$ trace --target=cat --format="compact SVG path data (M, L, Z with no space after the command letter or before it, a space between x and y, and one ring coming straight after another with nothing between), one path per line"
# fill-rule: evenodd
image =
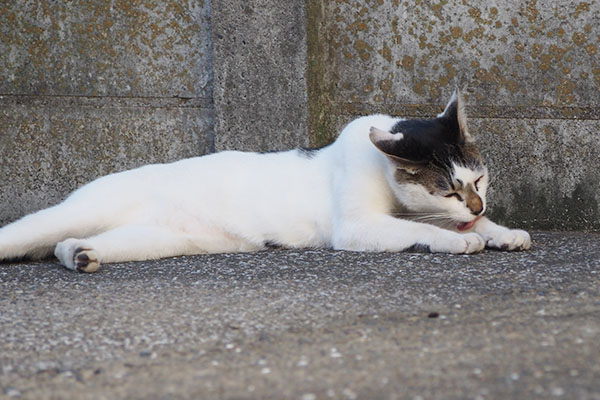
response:
M245 252L262 250L272 245L290 248L322 247L358 251L401 251L419 248L432 252L467 254L483 251L484 247L506 250L525 250L531 247L530 235L522 230L512 230L494 223L485 217L488 170L468 130L462 97L457 89L442 113L430 120L410 120L381 115L361 117L348 124L333 143L320 149L303 149L266 153L226 151L166 164L155 164L101 177L76 190L62 203L29 215L0 229L0 261L21 258L43 258L54 254L63 265L74 271L95 272L102 263L145 260L205 253Z

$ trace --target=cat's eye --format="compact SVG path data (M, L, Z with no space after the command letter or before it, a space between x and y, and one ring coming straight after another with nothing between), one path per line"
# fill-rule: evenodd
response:
M483 178L485 176L480 176L474 183L475 188L478 192L479 188L479 183Z
M462 201L463 200L461 196L457 193L452 193L445 195L446 198L450 198L453 197L457 199L458 201Z

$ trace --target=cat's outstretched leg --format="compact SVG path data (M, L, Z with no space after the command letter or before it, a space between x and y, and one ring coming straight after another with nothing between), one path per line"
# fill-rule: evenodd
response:
M70 269L81 272L95 272L102 263L133 261L140 261L185 255L261 250L263 246L250 243L240 238L225 233L219 230L194 232L193 234L174 230L160 226L148 224L137 224L135 225L124 225L85 239L67 239L57 244L55 254L61 264Z
M138 261L193 253L197 251L190 237L186 234L172 231L168 229L150 225L125 225L101 233L95 236L83 239L69 238L57 244L55 250L55 255L64 266L70 269L81 272L95 272L99 267L101 262Z
M339 249L363 251L402 251L415 247L425 247L432 252L436 252L459 254L469 254L478 252L484 249L485 243L484 239L477 233L468 233L462 234L443 229L432 225L394 218L388 215L376 215L369 218L356 219L337 228L334 237L334 248Z
M63 203L56 206L48 208L26 216L0 229L0 261L24 258L40 259L51 255L56 243L68 237L79 237L92 235L104 229L107 222L106 218L94 218L87 210L82 210L78 207Z
M515 229L510 229L495 223L484 217L478 220L473 229L478 234L482 236L486 242L487 247L496 249L512 251L526 250L531 247L531 240L530 235L526 231Z

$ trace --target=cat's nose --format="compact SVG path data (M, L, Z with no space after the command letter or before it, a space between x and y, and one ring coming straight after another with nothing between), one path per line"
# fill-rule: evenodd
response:
M483 210L483 207L480 208L476 210L471 210L471 212L472 214L477 216L478 215L482 214Z
M483 202L480 196L478 195L473 191L471 191L471 192L467 194L466 200L467 206L473 215L480 215L484 211L484 207Z
M483 213L484 209L483 203L478 197L479 201L474 201L468 202L468 206L472 214L477 216Z

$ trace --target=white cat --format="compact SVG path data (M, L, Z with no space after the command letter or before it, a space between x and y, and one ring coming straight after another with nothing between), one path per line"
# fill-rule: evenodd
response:
M151 165L102 177L78 189L61 204L29 215L0 229L0 261L26 257L39 258L55 254L63 265L72 270L93 272L104 262L135 261L204 253L259 251L272 244L290 248L319 247L360 251L399 251L419 247L433 252L476 253L486 247L509 250L529 249L531 243L529 233L499 226L485 218L488 172L467 129L467 122L459 93L455 92L443 113L431 120L406 120L380 115L359 118L348 125L333 144L320 149L306 150L299 149L266 154L228 151L166 164Z

